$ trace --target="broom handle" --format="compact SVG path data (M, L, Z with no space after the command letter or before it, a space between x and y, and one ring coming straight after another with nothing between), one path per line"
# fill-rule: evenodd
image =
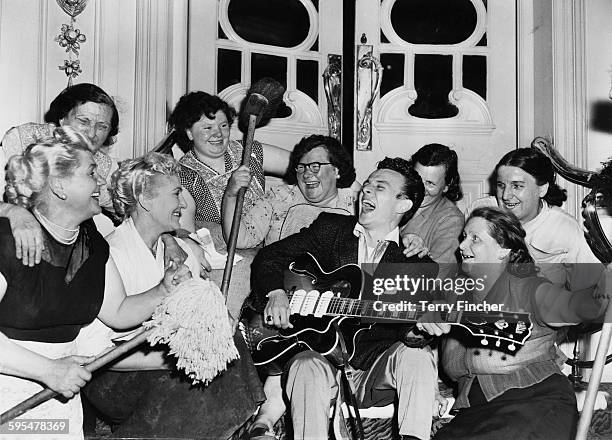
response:
M241 187L237 195L231 229L227 245L227 257L222 280L221 291L226 301L228 297L230 281L233 267L233 263L235 254L244 198L247 188ZM247 133L243 150L242 165L249 167L253 141L257 120L257 115L250 114Z
M142 329L130 340L116 347L110 351L102 355L97 357L91 362L83 367L90 372L93 372L107 364L115 360L140 344L145 342L151 330ZM0 426L56 396L59 393L47 388L36 394L13 407L0 415Z
M586 440L590 425L599 386L601 382L607 352L609 348L612 337L612 301L610 301L607 308L601 333L590 378L584 403L577 430L576 440Z

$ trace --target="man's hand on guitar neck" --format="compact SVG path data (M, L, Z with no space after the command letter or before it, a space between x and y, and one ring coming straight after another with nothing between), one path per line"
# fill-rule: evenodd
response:
M288 328L292 328L293 326L289 321L290 314L288 297L283 289L276 289L267 294L268 301L264 311L264 320L265 324L274 326L285 329Z

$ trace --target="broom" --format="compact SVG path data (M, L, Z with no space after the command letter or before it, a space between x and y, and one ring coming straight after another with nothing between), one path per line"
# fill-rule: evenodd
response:
M180 284L174 294L165 299L156 310L151 320L145 323L138 333L130 340L99 357L84 367L89 371L93 372L115 360L147 340L150 344L165 343L170 347L170 353L178 358L177 367L184 370L186 375L192 379L193 383L200 382L206 384L227 367L228 362L238 358L238 353L233 342L233 333L226 314L225 301L227 297L235 252L241 212L246 188L241 188L237 198L232 227L228 245L228 252L221 292L213 282L206 280L192 279ZM270 78L264 78L253 84L247 95L241 115L241 121L248 119L248 126L243 153L242 164L249 166L255 128L264 125L275 115L285 90L279 82ZM0 415L0 426L59 394L50 389L45 389Z
M271 78L263 78L251 86L241 106L239 125L242 129L248 123L243 150L242 165L249 166L255 129L264 125L275 115L282 100L285 90L282 84ZM236 200L232 224L228 241L228 252L221 287L222 296L227 300L240 222L246 189L244 187L239 190Z
M177 356L177 366L195 383L200 382L206 385L233 360L238 358L238 352L233 342L233 329L229 322L223 296L214 282L197 278L185 281L177 286L173 294L165 298L155 311L150 321L145 322L133 338L95 359L90 363L84 366L89 372L93 372L122 356L145 341L152 345L163 343L169 346L171 355ZM0 415L0 426L59 394L48 388L27 399Z

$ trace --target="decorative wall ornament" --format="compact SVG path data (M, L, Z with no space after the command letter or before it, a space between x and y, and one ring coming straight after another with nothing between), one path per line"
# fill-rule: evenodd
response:
M60 70L63 70L68 79L68 87L72 85L73 79L77 77L82 71L79 58L79 52L81 48L81 44L86 42L86 36L77 28L75 28L76 18L83 11L87 5L88 0L56 0L63 11L71 17L69 24L62 24L59 35L53 40L58 43L60 47L64 47L69 59L65 59L63 65L58 66Z
M64 71L64 72L69 79L68 82L68 86L72 86L72 79L77 77L82 71L80 64L80 60L77 59L73 61L69 60L64 60L64 65L60 66L59 65L59 69Z

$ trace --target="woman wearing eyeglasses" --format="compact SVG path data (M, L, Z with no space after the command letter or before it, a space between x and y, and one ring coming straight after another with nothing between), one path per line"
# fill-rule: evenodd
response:
M351 159L340 142L330 136L312 135L302 139L294 148L289 159L289 166L285 175L286 184L280 185L267 191L264 197L246 205L241 221L237 243L237 248L252 248L262 244L268 245L307 226L323 211L340 213L348 215L354 214L355 200L351 186L355 179L356 175ZM273 426L285 411L279 374L267 377L264 386L266 401L261 407L249 433L249 438L255 440L274 440ZM227 240L231 227L237 194L240 187L247 187L251 178L251 173L248 167L240 167L232 174L223 198L222 223L224 234Z
M290 155L289 166L285 175L286 184L269 189L263 198L247 204L242 217L237 243L237 248L252 248L263 243L267 245L308 225L323 211L336 212L348 215L354 214L355 199L350 185L355 181L356 174L351 160L341 143L330 136L312 135L302 139L295 147ZM239 189L248 185L252 175L247 167L239 167L230 178L223 200L222 221L224 236L228 237L232 222L236 198Z

